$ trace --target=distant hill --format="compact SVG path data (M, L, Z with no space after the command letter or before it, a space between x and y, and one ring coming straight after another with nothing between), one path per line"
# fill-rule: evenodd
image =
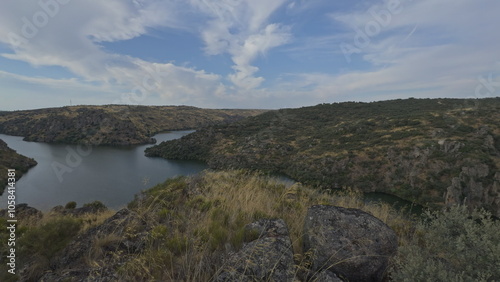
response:
M28 169L36 165L37 163L34 159L28 158L16 153L16 151L8 147L4 141L0 139L0 195L7 184L7 175L8 169L16 169L16 179L19 179L23 173L27 172Z
M364 103L349 102L267 112L235 123L208 127L177 140L162 143L147 150L147 155L175 159L194 159L206 161L213 168L249 168L284 174L301 182L325 188L343 188L350 187L366 191L386 192L422 204L434 207L463 203L471 207L483 207L500 216L500 97L480 100L450 99L414 99Z
M0 112L0 133L25 137L27 141L74 144L79 143L87 143L105 145L126 145L152 143L151 137L156 133L173 130L196 129L209 125L232 122L264 112L263 110L225 110L205 109L183 106L141 106L108 105L104 106L78 106L7 112Z

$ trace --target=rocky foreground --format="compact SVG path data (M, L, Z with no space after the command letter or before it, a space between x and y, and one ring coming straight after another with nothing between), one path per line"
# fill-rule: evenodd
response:
M241 171L208 172L194 177L171 179L141 194L127 207L116 212L110 211L97 202L78 208L71 202L64 207L60 206L45 214L25 205L18 205L17 212L20 227L16 246L18 257L18 276L0 276L1 281L140 281L404 281L492 281L500 279L500 237L500 222L491 220L487 213L469 213L464 208L455 208L446 213L432 213L422 222L397 212L387 205L363 203L355 192L349 191L334 195L324 194L300 185L287 186L267 176ZM0 231L0 240L6 240L6 231ZM2 249L2 267L5 257ZM4 216L6 211L0 211L0 216Z

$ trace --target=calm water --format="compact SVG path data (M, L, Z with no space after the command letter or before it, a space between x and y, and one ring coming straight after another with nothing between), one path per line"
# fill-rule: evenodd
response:
M0 134L0 139L4 140L11 148L21 154L35 159L39 164L32 168L17 182L16 188L17 203L27 203L31 206L41 210L46 211L57 205L64 205L70 201L76 201L79 206L97 200L103 202L106 206L116 209L124 206L133 199L135 194L173 177L180 175L192 175L208 167L205 163L190 161L175 161L158 158L149 158L144 156L144 150L152 145L129 146L125 147L97 146L91 148L79 147L75 145L52 144L22 141L22 137L11 136ZM165 133L154 136L158 142L179 138L193 131L176 131L178 132ZM6 194L0 196L0 208L5 208L7 203Z

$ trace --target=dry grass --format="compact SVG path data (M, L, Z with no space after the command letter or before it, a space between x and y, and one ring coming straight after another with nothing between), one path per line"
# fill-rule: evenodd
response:
M410 221L387 205L363 203L362 194L349 189L340 193L324 193L300 184L287 185L274 178L257 173L238 170L232 171L206 172L199 176L171 180L146 192L129 206L154 225L145 252L128 263L121 270L124 279L182 281L209 281L218 270L225 265L223 259L226 253L237 251L247 239L244 230L245 225L261 218L281 218L287 223L293 245L296 261L300 264L308 264L307 254L302 254L302 239L304 219L309 207L318 204L324 204L361 209L381 219L402 235Z

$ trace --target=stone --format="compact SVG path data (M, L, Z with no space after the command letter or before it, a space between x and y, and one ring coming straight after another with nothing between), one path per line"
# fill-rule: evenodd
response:
M371 215L360 210L324 205L318 205L310 207L305 220L303 240L304 252L312 252L312 271L319 273L323 270L328 270L352 282L359 281L382 281L388 265L389 258L396 253L398 242L397 237L393 230L380 220Z
M288 228L283 220L279 219L262 219L258 221L245 226L246 232L256 236L256 239L244 245L241 250L229 257L225 264L226 266L220 271L215 280L220 282L225 281L293 281L295 272L292 245L289 236Z
M323 270L319 273L318 273L312 281L319 282L343 282L343 280L339 278L336 274L328 270Z

